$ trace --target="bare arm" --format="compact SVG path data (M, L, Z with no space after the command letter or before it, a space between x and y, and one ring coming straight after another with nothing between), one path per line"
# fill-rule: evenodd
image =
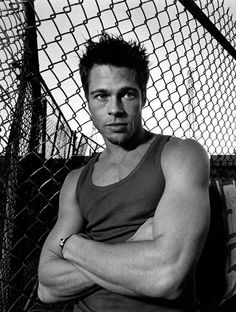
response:
M62 187L60 194L58 218L56 223L46 240L42 249L38 271L39 280L38 295L41 300L45 302L56 302L74 298L91 288L95 284L93 282L71 263L62 257L61 247L59 246L61 238L65 238L72 234L80 233L83 225L83 222L75 195L76 186L80 171L78 170L73 170L67 177Z
M178 297L184 289L187 280L192 276L205 241L209 224L209 201L208 196L209 164L207 155L199 144L190 140L169 143L163 158L162 165L166 183L165 191L156 210L153 220L153 240L147 241L129 241L125 243L112 245L88 240L74 235L66 243L63 254L64 258L72 262L87 276L102 286L116 292L126 294L125 289L128 289L127 294L132 294L138 296L160 297L170 299ZM78 255L77 250L82 250Z

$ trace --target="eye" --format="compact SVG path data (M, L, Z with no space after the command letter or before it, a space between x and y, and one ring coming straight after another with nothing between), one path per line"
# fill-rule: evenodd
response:
M127 91L127 93L126 91L122 97L126 99L131 100L135 98L136 98L136 96L135 92L131 91Z
M108 94L104 93L99 93L95 95L95 99L102 101L106 100L108 98Z

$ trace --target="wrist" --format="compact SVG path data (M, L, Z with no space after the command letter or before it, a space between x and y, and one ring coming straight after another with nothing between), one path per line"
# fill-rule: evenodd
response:
M90 239L89 238L86 234L80 233L78 234L73 234L69 236L65 239L61 239L61 241L60 245L62 249L62 254L63 258L69 260L76 252L76 250L80 250L81 251L80 245L82 242L83 241Z
M70 251L71 249L71 243L73 243L72 240L73 242L73 237L77 236L74 234L72 234L67 237L68 238L62 239L60 241L60 246L62 250L62 256L65 260L66 258L66 257Z
M70 235L69 236L65 238L61 238L60 240L60 244L59 244L63 252L63 249L67 241L73 234L72 234Z

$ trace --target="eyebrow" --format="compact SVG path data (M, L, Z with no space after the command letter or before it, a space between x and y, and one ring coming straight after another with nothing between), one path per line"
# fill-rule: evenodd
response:
M128 87L124 87L118 90L118 93L123 93L128 91L132 91L136 93L138 92L138 89L133 87L130 87L126 86ZM109 93L109 90L105 89L101 89L103 88L99 89L96 89L90 92L91 96L92 95L96 93Z
M104 89L96 89L94 90L90 92L88 92L92 95L96 93L108 93L108 90Z

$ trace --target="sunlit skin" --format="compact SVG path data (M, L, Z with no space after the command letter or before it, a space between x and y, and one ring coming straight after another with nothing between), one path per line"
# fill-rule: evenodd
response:
M145 97L142 93L140 88L135 79L135 75L133 71L124 67L118 67L107 65L94 65L90 73L88 99L92 119L95 126L102 135L107 146L112 145L117 145L124 146L129 142L136 139L137 141L141 140L144 135L145 131L142 126L141 110L145 103Z

